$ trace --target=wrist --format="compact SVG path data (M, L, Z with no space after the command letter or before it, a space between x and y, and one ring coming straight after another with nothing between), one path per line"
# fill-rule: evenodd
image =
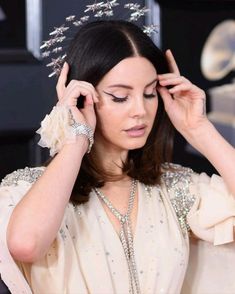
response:
M71 127L71 131L75 134L76 138L81 137L85 138L88 143L89 143L87 149L87 153L90 153L90 151L94 142L94 132L91 128L91 127L83 123L78 123L74 121L70 126Z
M184 134L184 138L195 148L204 155L205 151L210 144L213 143L214 134L218 134L218 133L213 124L207 119L204 120L204 121L199 124L197 128L190 129L186 130Z
M41 123L41 128L36 132L41 135L41 139L38 143L40 146L50 148L50 156L53 156L57 153L62 149L64 145L77 143L75 142L79 141L86 142L87 145L85 150L89 153L93 143L93 136L94 132L91 127L83 123L79 123L74 120L72 112L69 107L63 106L55 106L49 115L47 115ZM80 136L83 140L78 139Z
M67 141L64 145L62 149L62 150L67 149L65 150L69 150L70 154L71 153L75 152L73 153L79 154L83 157L87 152L89 146L89 142L87 137L83 136L77 136L75 141Z

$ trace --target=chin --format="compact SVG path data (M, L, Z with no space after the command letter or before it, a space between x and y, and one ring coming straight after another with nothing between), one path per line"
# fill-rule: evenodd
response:
M138 149L144 147L145 143L146 145L147 138L145 138L141 140L139 139L134 142L131 142L129 145L128 143L127 150L131 150Z

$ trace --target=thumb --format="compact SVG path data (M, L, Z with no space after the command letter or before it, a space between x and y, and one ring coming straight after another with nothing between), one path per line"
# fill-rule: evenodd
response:
M167 112L170 108L173 102L173 99L171 95L166 87L158 86L157 85L157 90L161 96L164 104L165 109Z
M95 127L96 120L96 116L94 106L94 102L92 98L93 97L88 97L91 99L85 99L84 104L84 108L80 109L80 110L84 116L86 120L88 125L92 128L94 129Z

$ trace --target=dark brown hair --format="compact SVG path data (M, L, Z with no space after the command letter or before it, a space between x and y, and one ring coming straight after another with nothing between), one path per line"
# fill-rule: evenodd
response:
M146 34L138 27L130 22L120 21L97 21L83 26L77 34L72 42L67 55L67 61L70 66L69 80L73 79L84 80L92 84L95 88L103 77L116 65L122 60L129 57L136 56L144 57L152 63L158 73L164 73L169 72L168 65L165 56ZM163 162L170 161L171 157L173 142L173 128L165 111L162 99L159 97L158 109L152 129L145 145L141 148L129 151L127 159L123 164L123 173L145 184L152 185L159 183L161 174L161 166ZM84 156L78 176L74 186L70 200L74 203L82 203L88 201L88 195L93 187L102 187L106 181L112 178L102 167L101 161L92 150L91 153Z

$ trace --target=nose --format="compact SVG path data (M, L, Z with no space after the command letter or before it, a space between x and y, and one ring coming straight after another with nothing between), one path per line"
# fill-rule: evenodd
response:
M142 97L136 97L136 99L133 99L131 107L131 113L130 111L131 117L142 117L146 115L146 107L144 97L140 96Z

